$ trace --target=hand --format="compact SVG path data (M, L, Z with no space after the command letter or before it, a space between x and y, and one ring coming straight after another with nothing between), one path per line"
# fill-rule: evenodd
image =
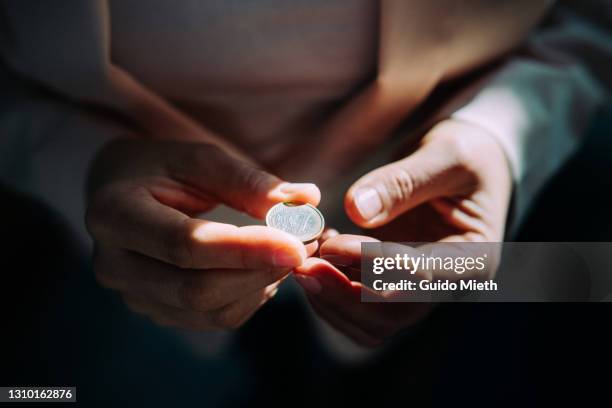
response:
M214 145L122 139L110 143L96 158L90 174L87 226L95 241L94 267L97 279L103 286L117 290L131 309L146 315L159 324L191 329L232 329L241 325L274 294L281 280L316 250L316 243L305 246L294 237L279 230L261 226L240 227L193 218L195 214L207 211L221 203L261 219L274 203L288 200L301 201L317 205L321 197L318 188L311 184L290 184L229 155Z
M447 120L434 127L424 138L418 149L407 158L377 169L358 180L348 191L345 198L345 208L350 218L361 227L371 229L371 235L387 241L420 242L446 241L451 242L474 241L482 242L499 241L503 238L505 221L511 192L511 178L507 161L501 148L490 134L476 126L461 122ZM360 241L376 240L370 237L349 235L338 235L324 242L320 249L320 259L312 258L296 270L296 279L306 290L310 302L321 317L359 343L366 345L375 345L426 315L429 305L412 303L361 303L360 297L361 290L367 290L359 282Z

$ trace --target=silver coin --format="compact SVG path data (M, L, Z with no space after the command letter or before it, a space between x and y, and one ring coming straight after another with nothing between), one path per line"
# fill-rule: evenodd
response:
M324 228L324 218L320 211L310 204L305 204L288 202L284 202L274 205L268 212L266 216L266 224L271 227L284 231L295 236L304 243L309 243L318 239L322 233Z

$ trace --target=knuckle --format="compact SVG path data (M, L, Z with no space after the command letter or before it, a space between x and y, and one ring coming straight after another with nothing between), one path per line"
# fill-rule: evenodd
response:
M260 170L253 167L245 163L241 163L239 166L241 167L241 178L242 184L246 187L251 191L258 191L262 184L263 180L262 174Z
M198 278L191 279L187 279L181 284L180 297L183 307L189 310L205 312L214 309L217 305L218 301L216 296L209 283L206 279Z
M93 262L93 269L94 277L96 281L101 287L108 288L112 288L116 287L115 279L112 275L110 267L106 263L102 255L95 255Z
M114 182L100 188L93 193L89 201L86 209L84 218L86 227L91 236L96 240L107 241L111 240L111 232L113 228L125 222L125 218L122 214L126 206L125 197L131 196L141 188L133 182Z
M192 251L194 240L193 234L194 232L194 226L190 218L185 218L182 222L178 223L177 227L170 230L170 231L164 238L163 246L166 257L170 263L180 268L185 269L191 268L193 264Z
M236 181L238 186L252 194L257 194L267 188L266 183L267 179L261 170L247 163L241 162L236 162ZM249 200L243 200L243 210L249 210L248 206L251 201Z
M387 196L387 203L391 208L407 201L413 193L415 186L414 178L408 170L400 166L397 166L385 177L384 186Z
M86 228L90 234L95 238L97 238L103 235L105 225L107 225L109 220L107 208L111 208L109 201L110 199L108 189L102 189L93 196L86 210L85 219Z
M213 320L217 326L223 329L230 330L234 330L240 328L244 324L246 320L246 315L245 317L238 308L232 307L225 307L213 314Z
M130 298L125 296L123 296L123 301L127 308L134 313L143 315L146 314L146 308L139 302L137 302Z
M186 280L181 283L179 297L184 308L191 310L198 310L202 311L206 310L204 299L206 299L206 292L207 288L201 284L197 284L191 280Z
M194 174L194 169L198 169L198 173L207 174L219 160L221 152L219 148L213 145L207 144L199 144L195 145L191 143L186 143L180 145L176 152L177 156L177 160L172 160L167 164L169 172L180 177L190 178Z
M97 283L102 287L107 288L111 288L114 286L113 283L114 280L102 269L98 268L94 268L94 276Z
M451 131L447 131L438 133L439 143L444 146L444 150L450 159L444 171L444 175L452 175L457 180L457 184L461 186L460 190L470 191L478 185L482 171L482 165L480 164L483 159L483 154L477 137L465 137L465 132Z
M254 204L264 191L270 190L270 180L265 172L258 168L248 163L237 160L227 161L226 165L228 168L227 174L229 175L228 179L231 190L238 194L240 191L242 195L246 191L254 198L250 200L239 199L233 200L232 207L240 211L250 213L254 211Z

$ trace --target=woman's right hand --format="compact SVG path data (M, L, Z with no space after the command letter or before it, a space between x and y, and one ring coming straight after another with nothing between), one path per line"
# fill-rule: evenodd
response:
M94 267L96 276L101 285L117 290L132 310L147 315L158 324L198 330L237 328L274 295L281 280L316 250L316 243L305 246L296 238L279 230L263 226L241 227L198 219L192 216L212 209L216 204L223 204L261 219L270 207L281 201L301 201L317 205L321 194L315 185L288 183L230 155L214 145L134 139L120 139L111 142L98 154L89 174L87 226L95 242Z

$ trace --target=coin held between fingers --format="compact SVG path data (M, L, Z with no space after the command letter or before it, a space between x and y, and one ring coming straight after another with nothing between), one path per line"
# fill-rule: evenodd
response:
M324 227L324 217L318 209L310 204L305 203L285 202L277 204L270 209L266 216L266 224L271 227L281 230L295 236L305 244L316 241L322 234Z

